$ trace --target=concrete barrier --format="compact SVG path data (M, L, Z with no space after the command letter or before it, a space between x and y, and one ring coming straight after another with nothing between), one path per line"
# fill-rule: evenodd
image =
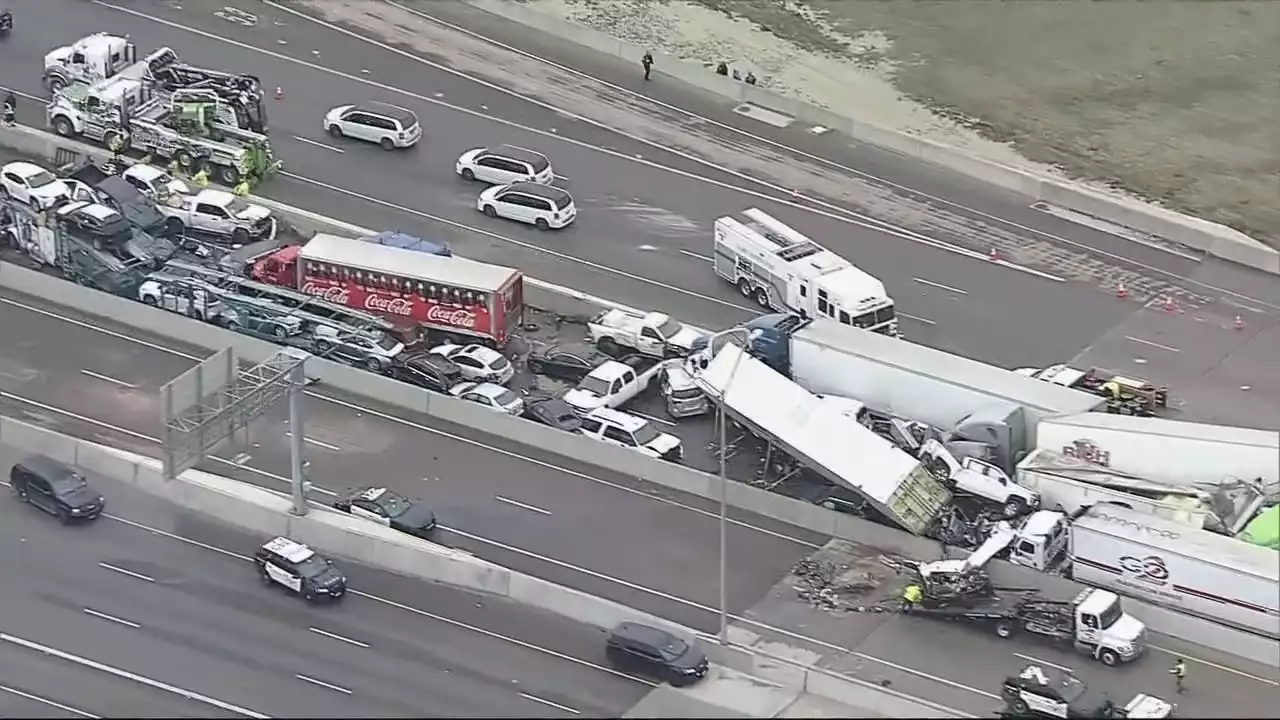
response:
M1014 168L968 154L961 149L854 119L794 98L782 96L758 85L754 86L715 74L710 66L664 54L654 63L661 74L738 103L749 103L849 135L858 140L949 169L1014 192L1174 241L1230 261L1280 275L1280 252L1230 228L1152 205L1108 196L1079 183ZM568 22L510 0L467 0L472 6L634 64L646 50L588 27Z

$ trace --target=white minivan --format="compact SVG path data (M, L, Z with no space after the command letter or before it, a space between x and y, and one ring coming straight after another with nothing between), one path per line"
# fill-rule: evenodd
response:
M366 102L356 105L342 105L331 110L325 115L324 124L326 132L336 138L346 137L376 143L386 150L411 147L418 142L422 134L418 119L412 111L401 107L379 102Z
M539 230L560 229L570 224L576 217L576 208L572 198L566 191L552 186L537 183L521 182L508 185L491 187L482 192L477 202L477 209L492 217L501 217L535 225Z

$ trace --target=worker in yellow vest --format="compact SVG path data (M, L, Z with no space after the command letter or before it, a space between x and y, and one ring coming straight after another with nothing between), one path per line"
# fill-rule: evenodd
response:
M206 168L202 166L198 172L192 177L192 181L198 188L203 189L208 187L210 181L209 178L209 174Z
M247 196L250 191L250 184L248 180L243 178L234 186L233 191L234 195L241 197Z
M903 602L903 610L910 610L918 606L921 602L923 598L923 592L919 585L911 584L904 589L902 598Z

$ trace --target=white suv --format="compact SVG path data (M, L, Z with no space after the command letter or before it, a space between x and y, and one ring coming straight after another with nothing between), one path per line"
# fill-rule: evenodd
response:
M581 433L589 437L616 445L629 448L651 457L677 462L682 458L682 447L681 440L675 436L656 430L651 422L642 418L609 408L601 408L588 412L582 419Z
M327 113L324 120L325 131L335 138L347 137L377 143L386 150L411 147L417 143L421 136L421 129L416 115L408 109L380 102L367 102L357 105L345 105L334 108Z
M468 181L479 181L503 185L519 182L532 182L548 184L554 180L555 176L548 159L543 155L527 149L506 145L493 148L480 148L467 151L457 160L456 173Z
M572 197L564 190L540 183L521 182L508 185L490 187L482 192L477 202L477 208L490 217L501 217L535 225L539 230L560 229L572 223L576 216L576 209Z

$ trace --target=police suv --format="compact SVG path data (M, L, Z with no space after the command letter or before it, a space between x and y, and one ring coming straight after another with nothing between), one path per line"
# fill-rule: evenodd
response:
M334 504L335 509L374 521L396 530L423 538L429 538L436 525L435 515L430 509L418 501L409 498L382 487L366 487L352 492L338 499Z
M1123 707L1116 705L1106 694L1090 692L1084 684L1070 673L1043 668L1037 665L1028 665L1018 675L1008 677L1002 687L1002 696L1006 704L999 716L1008 718L1173 718L1175 706L1151 695L1139 694Z
M335 568L329 560L317 554L307 546L285 537L276 537L263 544L255 553L254 559L259 571L260 578L265 585L280 584L299 595L308 602L315 602L324 599L337 600L346 593L346 578Z

